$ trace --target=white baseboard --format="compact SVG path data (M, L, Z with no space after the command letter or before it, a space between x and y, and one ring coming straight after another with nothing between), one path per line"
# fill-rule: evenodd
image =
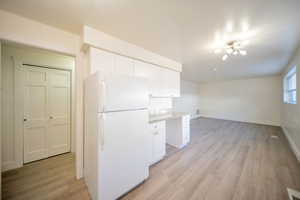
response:
M292 138L286 128L282 127L281 127L288 141L290 146L298 161L300 162L300 150L297 146Z
M2 165L1 171L3 172L14 169L21 167L19 163L18 165L18 162L14 161L9 161L7 162L3 162Z
M249 123L258 124L265 125L276 126L280 126L280 124L278 123L276 123L268 121L262 121L264 120L260 121L250 120L246 120L232 119L226 118L210 115L204 115L202 114L198 117L210 118L215 119L226 120L231 121L242 122Z
M193 117L192 115L190 119L193 120L191 119L196 119L202 116L199 115L193 115Z

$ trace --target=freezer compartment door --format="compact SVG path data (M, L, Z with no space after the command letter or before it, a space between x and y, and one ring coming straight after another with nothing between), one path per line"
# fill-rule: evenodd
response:
M100 123L103 128L98 130L103 132L99 134L101 140L100 157L98 167L99 165L99 189L98 187L99 196L98 200L112 200L116 199L136 186L147 178L149 171L148 161L151 149L150 136L148 133L149 128L148 121L148 114L147 110L140 110L136 111L116 112L106 113L99 116Z
M124 76L113 76L99 83L100 87L98 108L98 112L106 112L128 110L134 110L138 109L147 108L149 104L149 95L148 82L146 79L134 77Z

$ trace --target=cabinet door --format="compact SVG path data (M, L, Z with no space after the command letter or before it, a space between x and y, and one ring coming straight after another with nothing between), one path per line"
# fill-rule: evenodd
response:
M115 55L115 73L118 74L123 75L134 76L134 61L132 59L125 57L117 55Z
M175 71L164 68L161 68L160 76L161 90L161 96L164 97L179 97L180 95L180 73Z
M180 73L175 71L164 68L158 67L156 67L156 69L154 65L154 90L153 96L156 97L179 97L180 95Z
M168 70L167 81L168 94L172 97L180 97L180 73L172 70Z
M152 133L152 163L155 163L162 159L166 152L166 147L165 149L166 141L166 137L165 122L163 121L164 122L160 122L153 124Z
M149 88L149 92L151 96L155 96L154 95L156 92L157 85L156 74L156 68L153 68L153 66L149 64L143 62L137 61L135 61L134 64L134 72L135 76L140 77L146 78L148 80Z
M180 95L180 72L178 72L164 68L160 67L150 64L144 63L139 61L135 61L134 68L134 74L135 76L144 77L148 79L149 81L150 92L151 96L156 97L179 97Z
M111 74L114 73L115 69L114 70L115 60L115 54L114 54L91 47L89 50L89 56L90 72L91 74L96 72L100 70L107 74Z
M134 61L134 75L138 77L144 77L142 78L150 79L151 75L151 69L149 65L143 62L139 61Z
M151 65L152 73L152 91L153 89L152 96L155 97L167 97L166 90L166 84L165 79L166 81L165 73L164 73L162 68L154 65Z

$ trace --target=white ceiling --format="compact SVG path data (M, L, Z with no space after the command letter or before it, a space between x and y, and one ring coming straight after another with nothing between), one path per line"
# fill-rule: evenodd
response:
M83 24L88 25L167 57L183 63L183 79L199 82L260 76L276 74L280 73L299 43L300 39L300 0L184 0L53 0L1 0L0 5L1 9L79 34ZM212 53L216 38L223 40L227 38L233 39L240 34L246 25L249 30L241 36L248 39L250 43L246 48L248 55L244 57L240 56L230 58L225 62L221 61L221 56ZM230 25L233 32L228 32ZM212 70L217 67L217 71Z

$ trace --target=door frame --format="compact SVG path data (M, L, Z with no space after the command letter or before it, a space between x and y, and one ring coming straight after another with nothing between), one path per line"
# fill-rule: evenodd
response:
M72 97L72 102L74 103L74 107L72 106L73 111L74 119L72 119L73 125L72 127L74 132L74 144L75 158L76 178L78 179L83 178L83 158L84 124L84 118L83 114L84 110L83 105L83 84L85 76L87 76L88 72L87 66L88 66L85 49L80 47L79 38L73 42L78 42L78 44L73 50L66 48L61 48L60 43L46 43L40 43L30 38L24 40L22 34L12 38L0 36L1 48L4 42L10 42L22 45L24 45L54 52L66 55L73 57L75 61L72 76L74 89L71 91L75 94ZM1 160L1 172L3 169L3 164ZM3 65L0 69L2 70ZM2 111L0 108L1 113L2 115ZM2 161L2 157L0 154L1 159ZM2 59L1 62L2 65ZM2 101L2 95L1 98ZM1 140L2 143L2 137Z
M2 83L2 43L0 39L0 147L1 145L0 152L0 173L2 170L2 90L3 92ZM0 197L2 197L2 175L0 175Z
M14 122L15 136L16 136L15 141L15 147L14 147L16 159L16 166L13 167L17 168L22 167L24 163L24 138L23 121L24 105L23 74L24 70L23 65L27 66L59 70L64 71L68 71L70 74L70 142L71 152L73 152L75 144L76 138L74 125L73 120L75 120L74 98L74 87L75 83L73 82L74 78L74 74L72 69L65 69L48 66L44 66L32 64L23 63L19 60L13 57L12 57L14 68L14 97L15 95L14 110L15 118Z

